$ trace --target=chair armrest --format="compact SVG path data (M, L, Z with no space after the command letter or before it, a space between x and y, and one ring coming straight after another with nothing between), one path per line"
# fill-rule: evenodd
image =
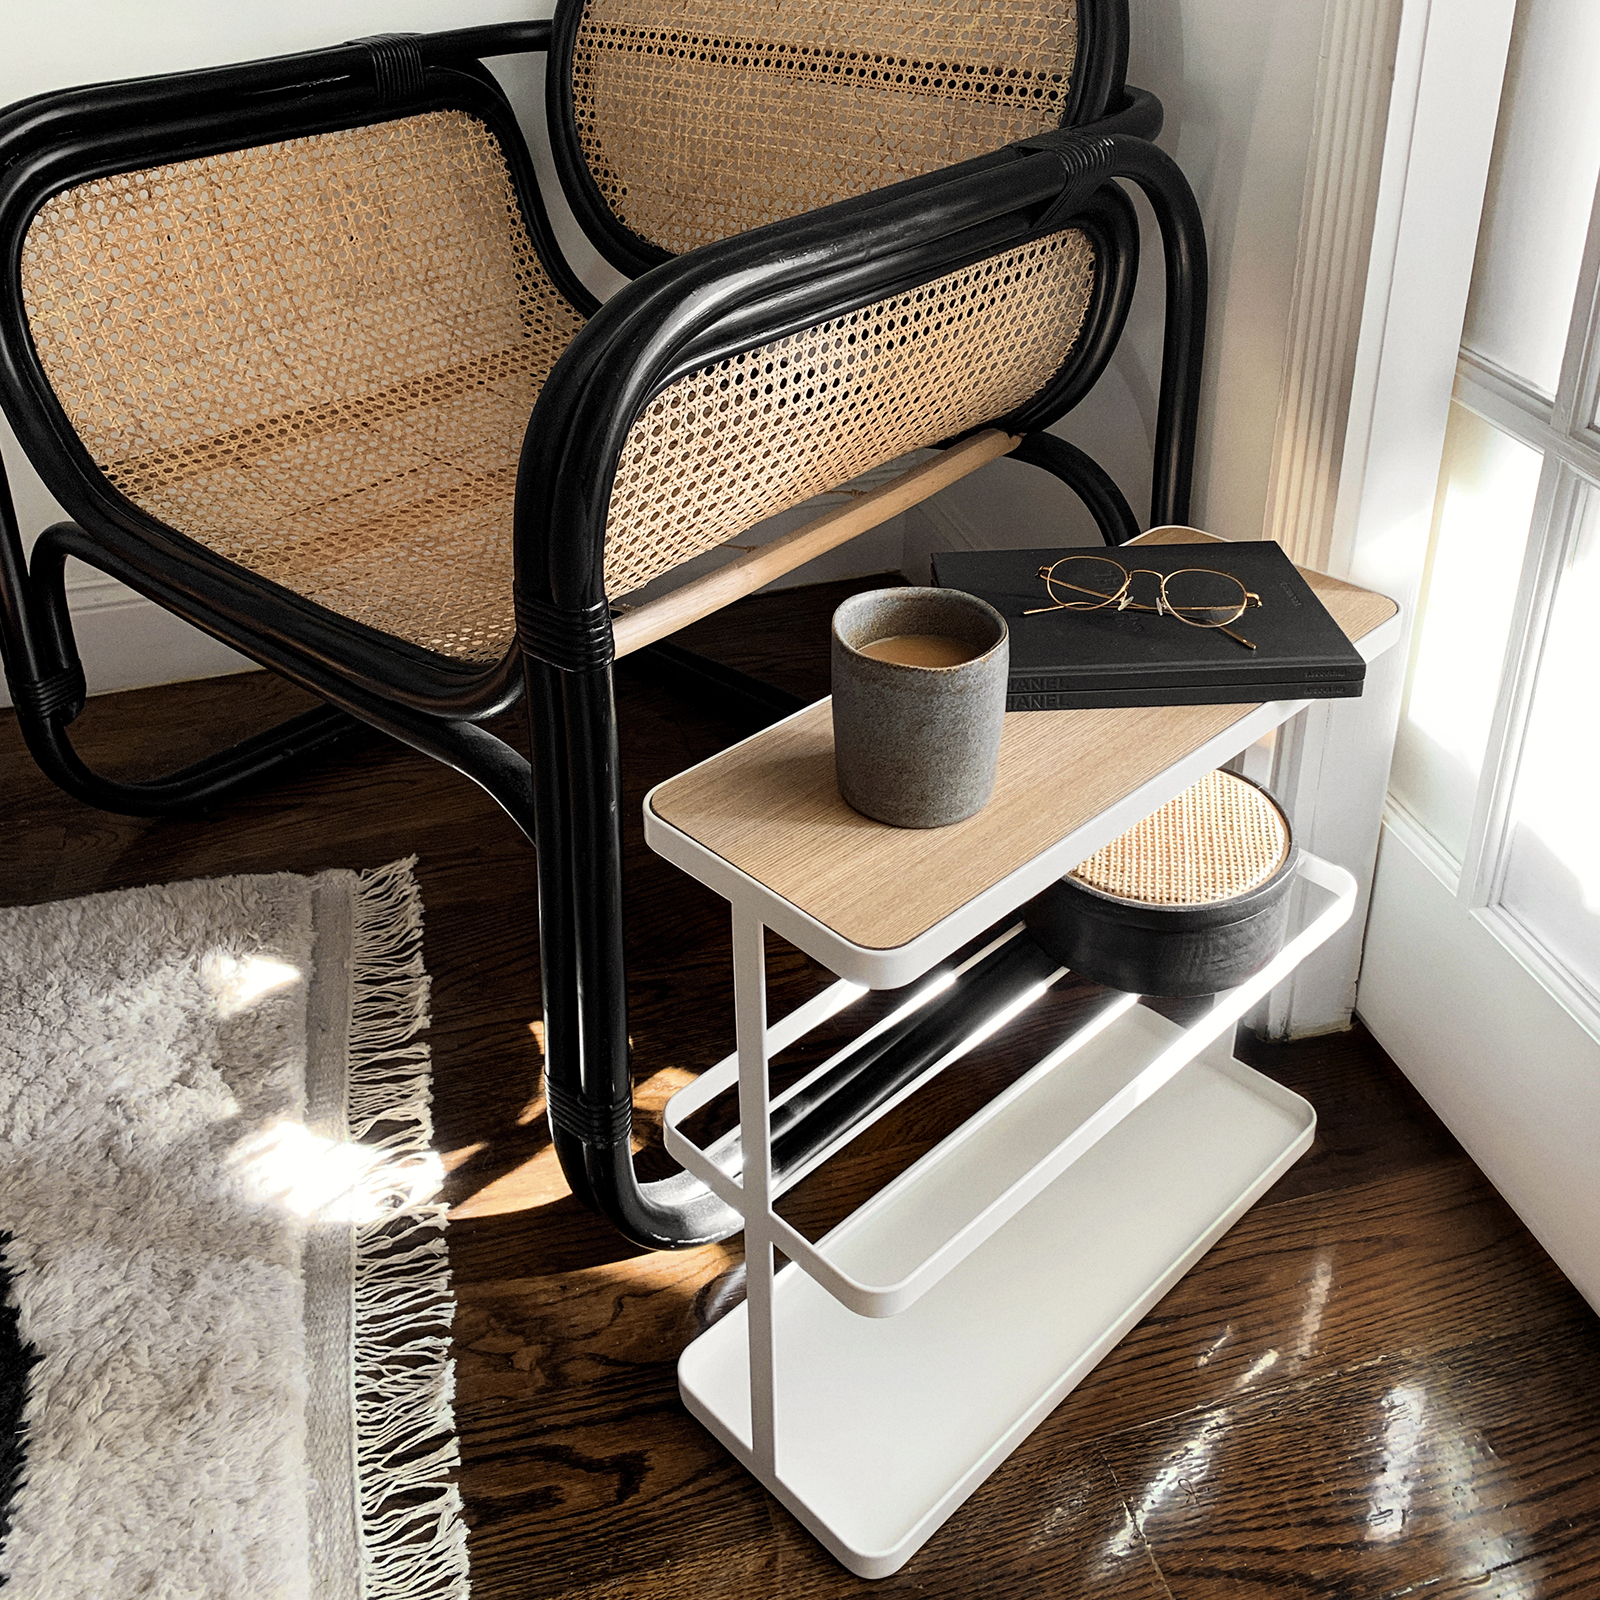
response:
M1151 92L1129 85L1123 89L1119 104L1107 111L1102 117L1073 129L1078 136L1087 137L1127 134L1150 140L1158 137L1164 123L1164 109L1159 99Z
M97 126L120 117L159 119L177 112L203 112L211 99L233 106L255 94L278 94L305 84L326 88L330 80L345 77L369 82L382 71L383 41L401 41L416 51L425 65L460 66L487 56L548 50L552 29L547 19L349 41L335 46L253 61L39 94L0 110L0 146L21 147L51 138L52 131L75 125Z
M417 36L426 59L441 65L460 60L475 60L505 54L542 52L549 49L552 36L552 22L548 19L535 19L444 30Z
M1165 261L1166 298L1162 363L1156 431L1150 526L1187 523L1194 439L1197 423L1208 287L1208 261L1203 226L1195 196L1174 161L1146 138L1110 135L1118 153L1118 175L1137 184L1151 204L1160 229ZM1068 170L1079 160L1082 135L1062 131L1024 141L1027 149L1053 152Z
M846 319L863 308L918 319L917 293L977 265L1011 259L1006 271L1034 271L1017 257L1071 226L1087 229L1117 246L1093 292L1103 303L1083 322L1083 346L1033 394L1010 395L998 414L962 417L947 438L995 423L1014 433L1045 426L1079 399L1110 355L1131 290L1137 240L1130 205L1113 178L1127 178L1152 194L1164 227L1191 247L1179 288L1186 305L1174 346L1186 375L1203 334L1204 255L1192 196L1172 160L1143 139L1062 132L711 245L653 269L610 300L572 344L541 393L523 449L517 488L516 585L526 647L536 657L578 670L610 660L606 541L620 463L680 447L683 435L666 436L663 408L682 401L695 411L691 433L727 427L716 389L752 380L751 360L789 361L798 335L852 338ZM1197 390L1163 378L1168 412L1192 416ZM769 383L772 417L787 416L792 375L775 367ZM776 422L767 431L768 456L792 446ZM895 439L879 460L938 438ZM762 456L758 439L747 459Z

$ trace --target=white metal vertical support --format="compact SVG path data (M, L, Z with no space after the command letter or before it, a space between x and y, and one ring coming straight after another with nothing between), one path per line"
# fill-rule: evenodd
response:
M775 1383L776 1348L773 1318L774 1254L768 1219L772 1200L772 1181L763 924L755 912L735 903L732 911L736 1038L739 1067L739 1105L743 1168L741 1182L744 1203L752 1463L755 1474L770 1484L776 1477Z

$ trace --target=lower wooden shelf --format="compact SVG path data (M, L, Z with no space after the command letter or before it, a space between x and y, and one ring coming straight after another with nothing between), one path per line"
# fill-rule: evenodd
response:
M776 1474L762 1481L849 1570L869 1579L895 1571L1190 1267L1310 1144L1316 1116L1309 1103L1235 1061L1219 1041L1130 1114L908 1310L887 1320L855 1316L796 1266L779 1273L774 1290ZM748 1321L742 1306L692 1343L679 1360L680 1389L687 1408L753 1472ZM830 1256L864 1274L893 1274L941 1228L912 1185L862 1209L821 1241ZM1140 1007L1105 1034L1105 1049L1128 1055L1127 1070L1176 1040L1183 1030Z

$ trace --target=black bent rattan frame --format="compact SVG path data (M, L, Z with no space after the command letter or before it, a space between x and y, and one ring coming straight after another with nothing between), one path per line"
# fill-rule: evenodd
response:
M146 815L204 807L367 724L447 764L484 787L536 845L550 1134L572 1190L641 1245L674 1248L728 1235L740 1219L687 1174L641 1185L630 1157L631 1088L622 912L620 789L604 547L610 486L628 429L646 404L675 378L1073 224L1094 242L1097 280L1080 336L1054 380L999 426L1026 437L1016 454L1058 477L1087 503L1109 543L1132 537L1138 525L1112 480L1082 452L1043 430L1082 399L1113 354L1137 268L1137 226L1123 182L1148 196L1163 235L1167 304L1151 519L1186 520L1205 315L1206 253L1196 204L1177 166L1143 137L1159 129L1160 109L1148 95L1107 88L1108 117L1089 130L1056 132L660 263L599 308L555 250L526 151L506 103L480 58L549 47L547 22L365 41L292 57L42 96L0 114L0 399L31 459L74 520L44 530L26 563L10 499L0 478L0 646L21 729L40 766L68 793L103 809ZM109 484L79 442L39 364L21 304L20 251L31 218L50 196L94 177L437 109L467 109L500 138L531 237L555 285L590 319L550 374L530 419L518 475L514 516L516 645L485 668L437 655L341 617L222 558L142 512ZM62 581L67 556L86 561L320 697L324 707L160 780L121 783L88 770L66 736L86 693ZM524 696L536 766L481 725Z

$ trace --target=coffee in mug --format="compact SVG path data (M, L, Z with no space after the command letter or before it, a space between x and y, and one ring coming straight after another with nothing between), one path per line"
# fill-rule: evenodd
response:
M940 588L900 588L866 592L845 601L834 614L832 643L833 713L836 770L841 794L854 809L878 821L905 827L939 827L966 819L988 802L996 775L1008 676L1008 635L1004 618L983 600L960 591Z
M901 634L862 646L860 653L873 659L920 667L946 667L960 664L973 658L977 651L960 641L945 635L933 634Z

